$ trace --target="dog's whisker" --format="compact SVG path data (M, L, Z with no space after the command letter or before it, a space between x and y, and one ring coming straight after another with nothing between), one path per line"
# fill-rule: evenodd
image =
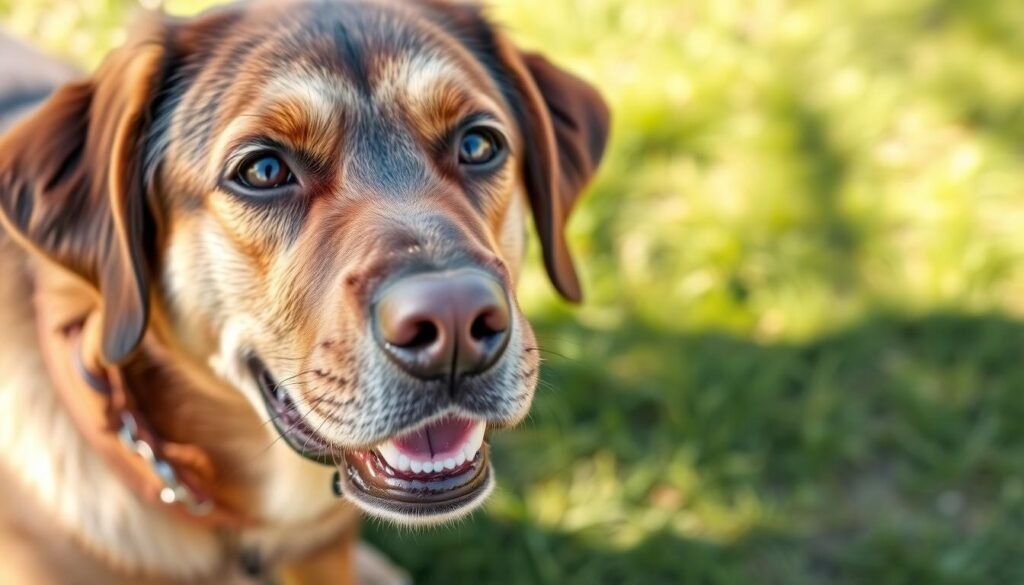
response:
M550 391L554 392L558 390L558 387L551 382L538 380L538 386L541 390Z
M320 432L325 423L331 419L325 418L321 422L313 432L307 436L303 444L303 451L305 451L308 446L309 439L315 436L320 436Z
M535 352L543 354L547 354L572 362L576 363L580 363L579 359L549 349L543 348L539 347L532 347L524 348L524 351L529 352Z
M571 345L579 348L583 348L583 342L576 338L567 337L548 334L534 333L537 340L545 343L550 342Z
M325 392L319 396L315 396L312 400L308 400L308 407L303 415L300 412L300 418L287 428L284 433L279 433L277 437L270 442L265 448L260 451L260 455L264 455L268 451L287 434L292 432L298 425L303 424L312 412L317 404L328 399L331 395ZM288 414L299 412L299 405L293 402L291 407L283 412L272 417L263 423L263 426L270 422ZM318 435L321 427L327 422L333 421L335 415L340 408L340 404L319 424L314 434ZM311 392L318 391L320 386L312 388ZM307 445L303 444L303 451ZM308 442L309 437L305 440Z
M279 441L283 439L285 435L293 431L299 424L303 424L306 417L313 412L311 406L310 409L296 421L285 430L285 432L279 433L277 437L270 442L265 448L260 451L259 455L261 456L266 454Z
M314 373L318 370L314 369L310 369L301 371L291 376L284 378L280 380L276 381L276 386L281 386L297 378Z
M267 419L261 422L261 426L265 426L269 423L283 416L297 411L297 405L293 402L287 409L280 413L272 415ZM273 389L275 392L280 389L288 390L288 386L283 383L276 383ZM328 397L325 394L322 399ZM290 379L295 377L293 375ZM314 403L319 401L317 399Z
M298 407L296 404L292 403L288 408L281 412L273 415L261 422L261 426L265 426L271 422L277 420L286 415L298 412ZM315 400L310 405L311 407L315 404L319 402L319 400ZM322 400L327 398L324 396L319 399Z
M269 360L278 361L302 361L308 359L308 358L304 356L294 357L288 357L275 354L266 353L262 353L263 357Z

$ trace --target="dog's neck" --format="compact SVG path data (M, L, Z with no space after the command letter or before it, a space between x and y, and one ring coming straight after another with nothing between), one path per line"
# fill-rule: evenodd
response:
M263 521L260 527L232 534L193 524L141 500L126 487L82 437L55 392L40 353L30 341L38 343L31 299L36 286L67 285L67 279L46 265L30 268L9 244L0 239L0 263L23 272L0 283L0 305L10 309L0 313L0 372L0 445L4 445L0 461L49 514L49 519L114 570L182 578L212 577L234 573L240 549L253 549L269 560L301 554L302 548L323 543L352 522L352 511L333 502L328 490L331 471L300 459L279 442L275 443L248 404L235 394L196 384L200 372L172 367L173 360L156 363L146 350L125 371L128 382L174 391L148 392L140 397L140 406L150 415L156 429L174 441L202 442L218 469L217 497L250 511ZM330 515L332 522L319 520Z

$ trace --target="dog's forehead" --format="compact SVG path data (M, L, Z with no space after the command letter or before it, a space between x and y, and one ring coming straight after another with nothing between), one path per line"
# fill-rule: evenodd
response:
M349 2L292 2L281 5L258 2L246 9L242 17L224 34L206 45L208 53L198 60L178 110L180 136L203 149L202 158L209 157L208 147L238 117L263 115L296 128L314 129L309 142L324 142L329 127L337 131L341 122L364 122L378 129L399 110L430 114L411 120L429 135L469 108L484 109L504 119L501 94L484 65L450 32L424 16L419 7L405 4Z

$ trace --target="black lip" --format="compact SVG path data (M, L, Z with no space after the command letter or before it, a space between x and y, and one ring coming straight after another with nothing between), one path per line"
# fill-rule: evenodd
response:
M396 477L388 473L389 467L374 449L351 451L342 454L340 449L335 449L311 428L286 393L281 398L277 394L278 385L268 368L256 357L249 359L250 368L260 390L274 426L287 444L300 455L317 463L338 468L347 493L374 507L386 509L394 513L424 518L454 512L473 502L486 487L493 474L489 459L489 447L486 437L473 463L451 474L440 473L426 478L408 478Z
M267 368L258 358L252 357L249 361L249 367L259 387L269 415L277 431L289 447L305 458L324 465L336 466L335 452L327 442L311 428L286 393L283 400L277 396L278 384Z
M457 512L474 502L486 488L493 474L489 460L489 446L485 440L472 464L451 474L439 474L424 478L405 478L388 475L389 467L374 449L347 452L342 455L340 450L335 450L307 424L286 393L277 395L278 384L264 364L256 357L249 359L250 368L260 390L274 426L288 445L300 455L315 462L339 468L345 494L371 508L383 509L395 514L423 519Z
M489 459L489 446L484 442L472 464L458 473L442 474L423 479L412 479L390 476L384 470L388 467L374 451L345 454L341 479L346 495L370 508L382 509L392 513L422 519L449 514L460 510L473 503L488 486L493 474Z

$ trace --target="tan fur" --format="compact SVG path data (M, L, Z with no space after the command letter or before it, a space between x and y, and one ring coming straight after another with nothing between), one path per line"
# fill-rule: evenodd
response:
M279 436L248 364L257 356L286 390L307 423L341 456L343 451L369 447L410 427L454 413L488 420L489 427L513 427L527 414L537 381L539 361L533 334L512 293L522 267L526 210L536 219L550 273L558 288L574 299L580 293L561 233L571 205L594 171L607 135L607 111L588 86L535 57L521 55L470 6L396 1L317 3L297 1L234 5L182 22L150 17L90 80L69 85L0 139L0 226L0 266L13 276L0 285L0 480L9 480L5 498L31 502L22 508L0 504L0 581L246 583L239 557L253 553L285 583L348 583L360 572L391 583L401 578L373 555L355 549L357 511L330 493L331 468L300 457ZM255 520L249 527L223 530L202 527L138 499L87 445L58 400L39 354L32 295L69 301L102 317L100 354L84 356L87 363L119 367L140 408L163 440L196 446L209 456L214 475L209 487L214 500ZM508 291L514 308L508 350L492 368L460 383L475 400L456 399L438 383L412 379L382 355L370 332L368 311L380 287L408 267L443 270L468 266L487 273ZM282 200L266 201L231 186L231 170L270 143L283 150L300 181ZM454 161L453 137L470 116L508 139L509 158L491 172L470 175ZM439 520L459 517L482 503L495 484L491 477L473 503ZM368 512L406 525L422 519L371 508ZM98 246L95 234L112 235L110 246Z

